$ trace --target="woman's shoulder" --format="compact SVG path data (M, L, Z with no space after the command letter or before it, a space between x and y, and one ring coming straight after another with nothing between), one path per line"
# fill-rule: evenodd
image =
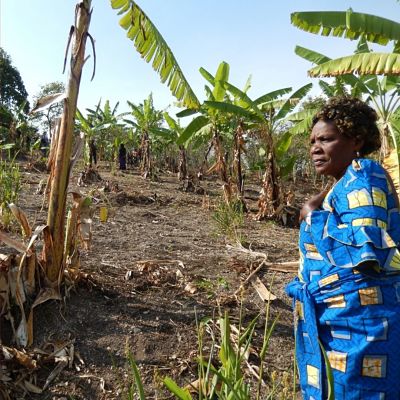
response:
M390 192L385 169L377 162L373 160L360 158L353 160L351 165L347 168L346 172L333 188L332 198L336 198L338 202L345 195L352 193L367 192L378 189L386 193Z
M348 172L352 172L358 174L356 175L374 176L385 178L386 176L385 170L381 164L375 160L362 158L358 158L353 160L347 171Z
M364 159L360 158L352 161L343 178L347 186L354 181L354 184L357 180L366 181L380 186L387 183L387 174L383 166L376 161L369 159Z

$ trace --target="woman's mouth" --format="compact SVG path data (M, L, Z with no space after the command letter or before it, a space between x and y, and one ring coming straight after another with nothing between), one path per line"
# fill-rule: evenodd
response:
M326 160L320 159L315 159L317 160L313 160L314 166L317 167L321 166L322 165L326 162Z

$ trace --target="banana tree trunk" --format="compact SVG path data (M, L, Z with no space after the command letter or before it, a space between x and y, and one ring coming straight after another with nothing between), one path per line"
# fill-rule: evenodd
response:
M187 166L186 151L184 147L185 146L179 146L179 157L178 176L178 180L185 180L187 177Z
M279 174L276 162L273 139L269 132L264 132L267 146L267 152L266 167L263 179L261 192L258 203L259 211L257 215L258 220L268 217L272 217L276 216L282 202L281 199L281 193L279 183Z
M57 282L65 261L63 251L64 245L66 214L66 201L70 170L70 161L72 150L74 126L74 122L82 70L85 59L85 48L91 16L91 0L83 0L78 2L76 9L76 16L72 44L70 64L70 71L66 91L66 98L64 101L64 109L61 121L56 154L52 174L52 178L47 223L49 227L53 245L53 250L51 255L47 255L47 259L52 260L47 265L46 275L50 282Z
M222 183L223 187L224 199L227 204L230 204L232 197L232 192L230 182L228 176L227 169L220 136L217 130L215 130L213 138L213 146L215 151L216 159L216 164Z
M241 153L243 142L243 127L242 122L239 122L238 126L235 132L234 141L233 169L235 174L237 191L237 197L238 201L243 205L243 209L247 209L244 201L244 185L242 171L241 157Z
M150 142L149 136L147 131L144 131L142 135L141 148L141 158L142 156L141 165L142 175L144 178L151 177L152 175L152 165L151 161Z

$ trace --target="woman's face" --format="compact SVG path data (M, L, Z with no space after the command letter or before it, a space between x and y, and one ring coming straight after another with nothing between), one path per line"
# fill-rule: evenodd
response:
M349 138L341 134L333 122L319 120L314 126L312 130L310 139L311 145L310 154L317 173L324 175L331 176L339 180L344 174L347 168L356 156L356 152L360 150L362 146L361 142L354 138Z

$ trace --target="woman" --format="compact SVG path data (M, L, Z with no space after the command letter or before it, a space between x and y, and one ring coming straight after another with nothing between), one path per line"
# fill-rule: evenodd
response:
M400 220L397 197L390 179L383 168L376 162L362 157L380 148L379 132L376 123L377 116L374 110L360 100L348 97L332 98L314 118L311 136L311 157L317 173L335 178L335 184L329 192L323 192L310 199L301 209L300 250L300 262L299 277L288 285L287 292L294 300L297 317L296 336L296 352L300 377L300 384L304 399L324 399L328 398L327 377L324 355L328 358L334 382L334 400L363 399L400 399L400 254L397 247L400 241Z
M119 147L118 157L119 159L119 169L122 170L126 170L126 160L127 152L125 147L123 143L121 143Z

